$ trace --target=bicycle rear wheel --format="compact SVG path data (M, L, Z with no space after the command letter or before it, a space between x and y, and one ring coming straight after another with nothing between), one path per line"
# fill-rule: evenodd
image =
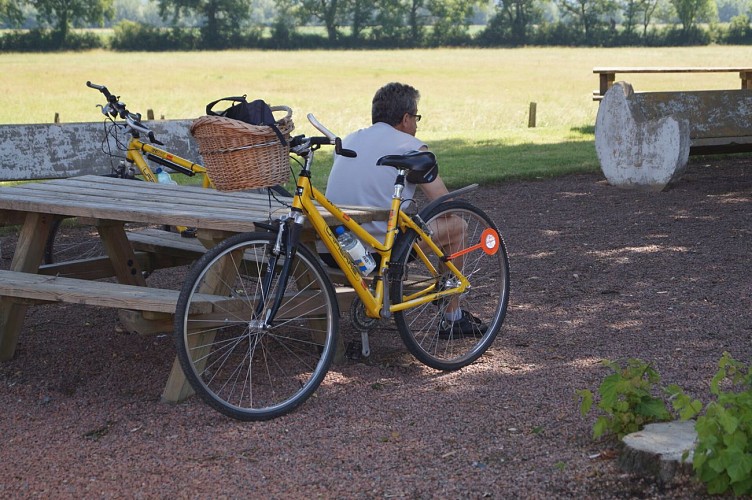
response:
M464 201L449 201L436 206L424 219L434 232L434 240L440 237L439 224L453 228L440 244L445 253L457 255L452 261L470 282L469 288L461 294L446 297L395 313L395 321L403 341L410 352L420 361L433 368L447 371L459 369L475 361L491 346L501 327L507 310L510 284L508 257L503 238L491 219L480 209ZM391 295L395 304L430 291L443 290L457 286L456 280L435 254L427 250L426 259L430 264L415 256L414 248L419 244L417 234L411 231L401 236L395 248L395 261L404 269L403 279L391 281ZM446 321L445 314L458 308L471 315L474 327L464 331L457 324Z
M281 305L270 327L263 326L280 285L281 260L275 263L271 252L277 235L269 233L248 233L232 236L207 252L193 266L179 296L176 312L174 333L178 357L185 375L198 395L208 404L225 415L241 420L266 420L290 412L308 398L323 380L330 366L336 349L339 313L334 290L316 257L306 247L299 247L290 268L289 279Z

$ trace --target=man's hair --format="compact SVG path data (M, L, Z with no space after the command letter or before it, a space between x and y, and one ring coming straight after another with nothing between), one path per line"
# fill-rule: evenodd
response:
M372 123L382 122L394 126L400 123L405 113L413 114L417 113L417 107L420 97L420 93L413 86L394 82L385 85L378 90L374 96L372 103Z

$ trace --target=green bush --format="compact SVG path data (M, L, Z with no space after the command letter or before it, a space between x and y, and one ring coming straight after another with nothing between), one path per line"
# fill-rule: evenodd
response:
M752 40L752 29L749 17L745 15L739 15L732 18L727 29L721 35L721 40L727 44L749 44Z
M736 495L752 495L752 369L724 353L719 363L719 368L711 382L710 389L716 400L706 405L703 415L698 417L695 426L697 441L693 457L693 467L698 479L706 484L708 493L723 494L730 490ZM599 388L600 400L597 407L604 413L598 417L593 429L594 439L610 431L619 438L629 433L637 431L647 423L670 420L672 417L663 401L652 395L660 380L658 373L642 360L629 359L625 367L607 360L603 363L614 372L605 378ZM701 413L703 406L701 402L688 396L678 385L672 384L664 390L681 419L686 420L694 418ZM577 390L581 400L580 411L584 417L592 409L593 395L590 390Z
M707 484L707 491L712 494L722 494L731 489L735 495L746 495L752 493L752 369L733 359L728 353L724 353L719 363L719 369L711 382L711 392L717 399L706 406L704 415L698 417L695 427L697 434L697 443L693 458L693 467L699 479ZM680 403L673 406L685 409L686 415L691 415L692 411Z
M619 439L628 434L636 431L649 423L669 420L671 416L663 400L653 395L656 386L660 380L660 375L648 364L638 359L629 359L624 365L604 359L603 364L613 372L603 380L598 390L600 398L597 407L603 413L597 419L593 429L593 435L596 439L605 434L612 433ZM591 410L593 402L593 393L588 389L576 391L581 399L580 411L584 417Z
M125 20L117 24L114 29L114 34L110 43L112 49L124 51L160 51L183 50L193 50L199 48L200 35L197 30L174 28L160 28Z
M86 50L103 47L104 45L99 35L89 32L70 32L62 39L60 33L50 30L35 29L27 31L11 31L0 35L0 51L7 52L45 52L61 50Z

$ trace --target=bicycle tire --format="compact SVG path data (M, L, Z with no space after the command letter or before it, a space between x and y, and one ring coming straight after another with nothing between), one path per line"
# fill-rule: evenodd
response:
M44 264L50 264L74 260L94 258L105 255L105 251L96 228L92 226L89 231L73 222L71 226L63 224L63 220L59 219L52 224L45 244L44 255Z
M452 216L461 218L467 224L463 242L452 242L453 252L473 246L478 246L484 231L493 230L498 247L493 255L477 248L454 262L470 283L470 287L458 297L461 309L470 312L487 326L487 331L465 336L455 335L451 329L442 328L442 318L451 301L446 298L401 311L395 312L394 317L400 335L408 350L421 362L435 369L446 371L457 370L474 362L491 346L502 326L506 313L509 297L510 279L508 256L503 238L493 222L481 209L463 200L442 202L422 218L430 225L440 218ZM421 259L411 258L413 246L418 244L418 236L413 230L400 235L395 245L395 261L404 272L400 279L393 279L391 283L391 296L394 303L402 302L405 293L435 284L440 287L451 273L432 273ZM430 251L427 255L434 269L439 270L441 266L440 259Z
M290 412L310 397L324 379L333 359L337 345L339 310L333 286L313 253L307 247L299 246L291 266L283 303L269 329L263 329L254 319L266 315L276 293L282 261L277 263L267 296L271 298L257 315L262 280L269 267L270 252L276 241L275 233L245 233L230 237L200 257L192 267L179 295L174 324L174 338L181 367L194 390L209 406L232 418L245 421L267 420ZM211 313L205 310L206 304L211 304Z

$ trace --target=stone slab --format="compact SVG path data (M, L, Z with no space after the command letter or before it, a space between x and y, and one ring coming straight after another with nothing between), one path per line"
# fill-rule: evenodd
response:
M64 178L89 174L106 174L111 172L111 160L114 165L119 163L119 158L111 159L104 151L110 150L123 158L124 153L118 150L118 146L112 137L105 143L105 131L103 122L12 125L0 125L0 181ZM153 130L157 139L165 144L164 149L201 164L201 158L196 144L189 131L192 120L154 120L143 123ZM126 144L129 137L120 134L120 141Z

